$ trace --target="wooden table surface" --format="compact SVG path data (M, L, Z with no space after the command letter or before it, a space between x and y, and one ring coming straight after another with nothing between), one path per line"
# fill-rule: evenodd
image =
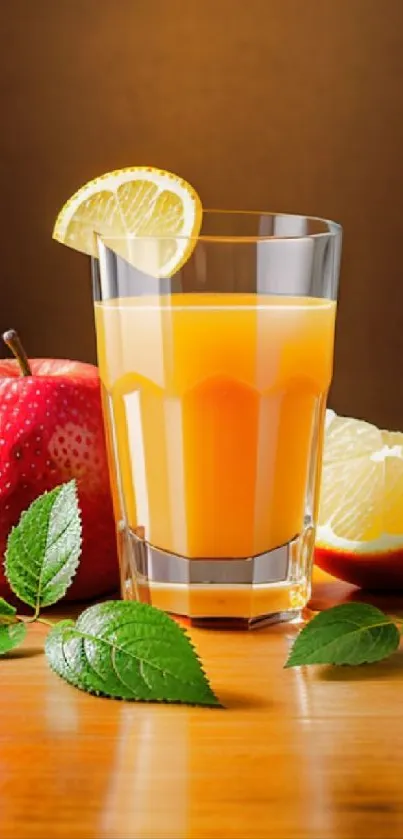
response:
M284 670L283 665L296 629L285 625L249 633L193 630L192 635L214 687L227 707L223 710L125 703L91 697L69 686L50 671L41 652L47 628L34 626L24 649L0 661L1 708L0 725L0 839L196 839L366 839L403 839L403 654L379 665L350 669L311 668ZM334 583L322 583L317 586L312 606L319 608L355 595L353 590Z

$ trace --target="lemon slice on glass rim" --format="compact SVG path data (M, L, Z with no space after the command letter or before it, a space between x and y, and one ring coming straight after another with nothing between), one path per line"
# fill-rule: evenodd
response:
M177 272L190 256L196 243L202 220L202 205L198 195L191 185L177 175L152 167L129 167L107 173L85 184L67 201L57 216L53 232L54 239L76 250L92 256L98 256L96 234L101 236L107 245L137 267L155 276L167 277Z

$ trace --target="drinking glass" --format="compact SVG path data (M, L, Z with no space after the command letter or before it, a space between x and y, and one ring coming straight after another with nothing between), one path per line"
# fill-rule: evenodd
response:
M335 318L341 247L341 227L334 222L296 215L205 211L199 237L99 237L93 276L97 344L116 523L123 598L143 601L203 624L252 626L297 618L309 599L326 403L332 375ZM160 278L158 265L178 262L178 253L184 254L181 265Z

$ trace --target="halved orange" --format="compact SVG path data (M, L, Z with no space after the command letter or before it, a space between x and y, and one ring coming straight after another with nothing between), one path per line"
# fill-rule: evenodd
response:
M111 247L131 261L131 255L135 254L134 262L157 276L169 276L176 272L189 257L195 245L202 221L202 206L199 196L190 184L172 173L151 167L129 167L107 173L85 184L64 205L56 220L52 238L74 249L97 257L96 234L100 234ZM158 248L153 241L153 237L159 237ZM139 240L144 242L140 248Z
M315 560L320 567L337 577L363 587L379 589L403 588L403 433L380 430L374 425L360 420L338 416L329 411L327 417L319 515L315 553Z

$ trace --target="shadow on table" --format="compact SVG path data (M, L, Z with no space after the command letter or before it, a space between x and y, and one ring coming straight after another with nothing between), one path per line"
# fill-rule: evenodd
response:
M327 666L320 669L317 673L317 678L323 681L332 682L377 681L385 678L403 681L403 650L399 650L386 659L378 663L356 666Z
M270 703L265 699L259 696L255 696L246 693L244 694L233 691L228 691L224 689L219 691L219 698L224 708L230 710L236 710L266 708L266 709L270 707Z
M41 654L44 655L44 647L37 646L39 647L22 647L10 651L2 655L2 660L22 659L34 657Z

